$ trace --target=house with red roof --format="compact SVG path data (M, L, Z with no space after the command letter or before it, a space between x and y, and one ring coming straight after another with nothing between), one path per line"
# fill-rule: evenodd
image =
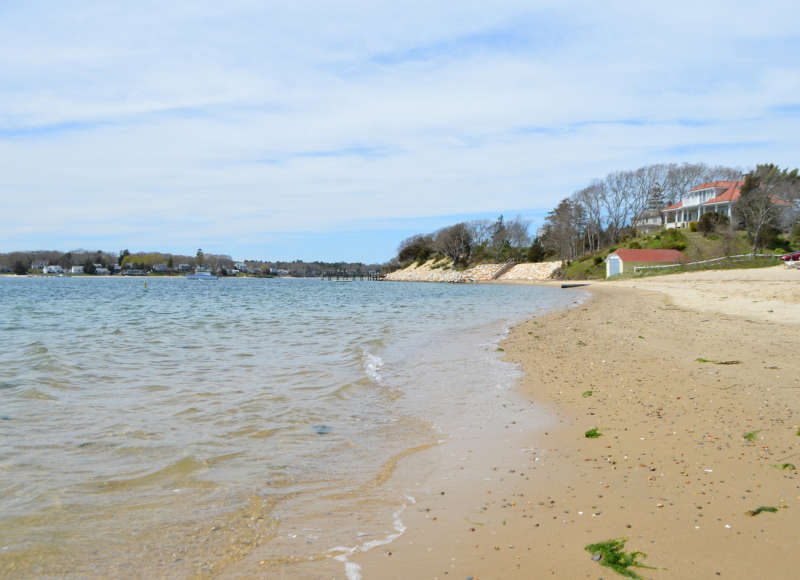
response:
M734 204L741 197L741 190L744 180L720 181L702 184L693 188L678 202L663 209L664 223L665 228L687 227L690 222L699 220L703 214L715 212L723 214L732 220L733 216L732 209Z
M680 264L689 260L686 257L682 252L672 249L619 249L608 255L606 259L606 278L625 273L633 273L636 266L649 265Z

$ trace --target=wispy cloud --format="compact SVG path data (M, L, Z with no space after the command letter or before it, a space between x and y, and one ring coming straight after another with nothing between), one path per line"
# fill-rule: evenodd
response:
M0 9L0 147L0 201L18 217L0 232L0 248L88 245L173 245L165 248L185 252L217 242L234 255L256 252L263 256L387 259L397 242L373 233L384 226L397 236L433 228L456 216L544 213L564 196L609 171L662 161L703 161L745 166L768 160L788 166L800 157L800 68L791 49L800 43L788 1L722 11L716 3L641 4L508 0L499 4L366 1L266 3L232 2L106 3L81 7L44 0L6 3ZM362 230L368 254L360 254L357 232Z

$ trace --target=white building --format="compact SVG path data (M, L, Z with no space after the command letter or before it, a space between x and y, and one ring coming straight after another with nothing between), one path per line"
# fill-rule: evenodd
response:
M45 274L63 274L64 272L63 268L58 265L47 265L41 270Z
M639 218L632 220L632 228L646 232L651 232L660 230L663 226L663 217L661 212L657 208L653 211L647 212Z
M83 274L84 272L84 267L82 266L72 266L71 269L71 274Z
M723 214L732 220L732 208L741 195L741 188L744 182L742 179L735 181L720 181L702 184L691 189L678 203L668 206L662 210L664 217L664 227L669 228L678 228L687 227L690 222L698 221L703 214L715 212Z

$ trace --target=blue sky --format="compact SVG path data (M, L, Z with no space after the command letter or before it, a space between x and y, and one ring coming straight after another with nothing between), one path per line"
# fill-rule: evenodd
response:
M635 6L630 2L550 2L292 1L53 2L4 0L0 10L0 251L35 249L163 250L193 254L197 247L242 258L386 261L402 238L465 219L522 215L538 227L547 211L566 195L611 171L660 162L698 161L744 167L766 162L800 166L800 33L791 18L793 3L673 2Z

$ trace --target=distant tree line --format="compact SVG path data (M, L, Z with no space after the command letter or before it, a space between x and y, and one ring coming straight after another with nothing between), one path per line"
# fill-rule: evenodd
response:
M20 274L26 273L33 267L41 264L50 265L58 265L66 270L74 266L83 266L85 270L94 271L94 263L106 267L117 262L117 255L102 250L92 251L81 249L64 252L50 250L28 251L19 251L7 253L0 253L0 264L7 267Z
M176 270L180 264L187 264L189 268L204 267L211 271L226 275L234 271L237 263L229 255L208 253L199 248L194 256L161 252L135 252L125 249L117 253L101 251L74 250L67 252L53 251L23 251L0 254L0 265L20 275L30 272L32 268L44 265L58 265L67 270L74 266L82 266L85 273L94 274L97 266L112 270L116 265L123 269L150 270L155 266L163 264L170 270ZM344 272L357 275L381 272L381 265L356 262L328 262L320 261L306 262L301 260L283 261L243 260L250 273L273 274L277 271L284 272L291 276L318 276L330 272Z

